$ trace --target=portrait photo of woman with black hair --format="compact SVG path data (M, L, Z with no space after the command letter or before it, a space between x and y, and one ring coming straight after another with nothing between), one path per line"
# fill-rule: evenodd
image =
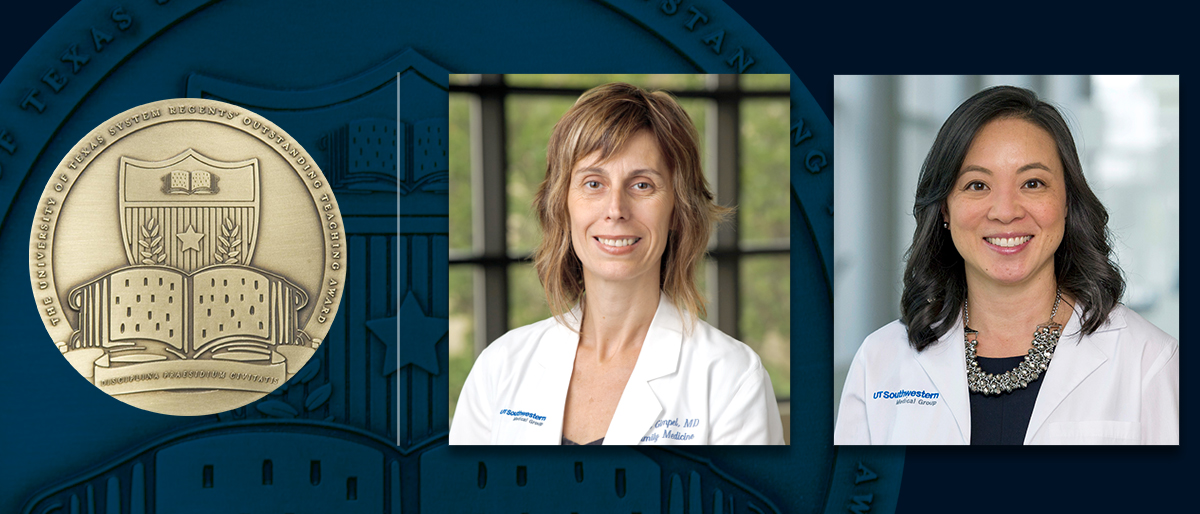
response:
M1084 169L1074 135L1060 109L1026 87L1001 85L984 87L957 106L938 131L919 171L912 206L915 228L905 254L899 299L899 318L866 336L846 372L837 413L834 442L840 445L888 444L1179 444L1179 345L1177 339L1128 306L1131 277L1118 266L1109 212L1093 190L1091 171Z

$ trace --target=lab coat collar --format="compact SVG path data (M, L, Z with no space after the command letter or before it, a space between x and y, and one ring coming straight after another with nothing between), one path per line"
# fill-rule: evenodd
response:
M533 360L540 369L535 382L531 382L530 394L524 397L533 402L533 412L544 413L547 417L544 427L538 430L527 430L522 432L522 439L513 444L544 445L561 445L563 419L565 408L566 395L570 384L579 336L577 332L578 321L571 327L556 322L539 341ZM580 316L570 317L578 312L573 311L565 315L565 321L579 320Z
M636 445L651 428L664 409L650 385L652 380L675 373L678 367L684 331L684 321L680 311L660 292L660 302L647 333L634 368L623 392L606 434L604 444L623 445ZM559 444L562 436L562 426L567 391L569 387L579 340L579 331L582 312L578 305L562 318L567 324L556 323L538 348L536 361L543 369L541 391L555 391L555 394L538 395L547 403L539 407L548 412L553 413L556 427L547 426L547 430L539 431L547 440L534 444Z
M1081 336L1081 309L1076 303L1071 318L1063 331L1050 364L1042 378L1043 382L1039 391L1025 436L1024 443L1028 445L1056 408L1092 373L1115 354L1119 330L1126 326L1125 318L1119 309L1114 309L1105 324L1093 334L1085 338Z
M966 381L965 348L962 318L960 313L954 329L947 331L936 343L917 353L915 358L931 381L951 413L962 439L958 444L970 444L970 413L969 392Z
M582 318L581 307L577 304L572 310L564 314L560 322L554 324L541 342L534 357L534 361L543 368L551 372L556 372L566 369L567 382L563 384L564 398L565 402L565 391L571 374L579 339L579 331ZM563 406L559 405L560 411Z
M667 299L666 295L660 293L660 302L645 338L637 361L624 390L605 437L605 444L636 445L648 432L663 411L663 406L651 387L651 381L675 373L678 367L684 333L684 321L678 309Z

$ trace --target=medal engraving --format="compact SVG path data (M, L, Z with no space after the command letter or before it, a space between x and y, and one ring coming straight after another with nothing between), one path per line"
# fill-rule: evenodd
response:
M339 304L344 276L340 210L320 170L298 143L264 118L237 106L207 99L157 101L118 115L95 130L60 164L45 190L31 234L31 281L48 332L70 364L101 390L130 405L165 414L202 415L238 408L267 394L296 374L324 339Z

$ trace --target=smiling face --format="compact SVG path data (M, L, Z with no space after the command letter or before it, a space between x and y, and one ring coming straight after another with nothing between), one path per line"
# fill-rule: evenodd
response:
M953 190L947 199L945 216L955 246L964 260L968 284L1018 285L1037 280L1054 280L1054 254L1064 236L1067 199L1063 168L1054 140L1048 132L1029 122L1015 117L990 121L977 133L965 157Z
M599 162L599 151L584 157L575 167L572 173L567 202L572 246L582 264L585 286L594 286L600 281L625 283L632 285L659 288L660 263L666 246L674 205L670 175L657 142L650 132L642 131L629 139L624 149L604 162Z

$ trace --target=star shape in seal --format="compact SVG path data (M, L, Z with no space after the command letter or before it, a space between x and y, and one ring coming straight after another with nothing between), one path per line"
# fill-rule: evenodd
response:
M440 370L436 350L436 344L448 331L446 319L426 316L414 294L410 289L402 302L397 317L378 319L367 322L367 327L387 348L383 372L385 376L394 373L398 368L411 364L421 368L433 375L440 375ZM407 345L403 348L398 348L399 341L398 332L402 324Z
M183 245L180 251L194 250L198 251L201 250L199 242L206 234L195 232L194 227L190 224L185 232L176 234L176 236Z
M392 374L396 371L398 366L397 347L398 332L397 327L397 317L393 316L391 317L370 320L365 323L367 329L374 337L374 338L385 345L386 351L382 368L382 375L385 376Z

